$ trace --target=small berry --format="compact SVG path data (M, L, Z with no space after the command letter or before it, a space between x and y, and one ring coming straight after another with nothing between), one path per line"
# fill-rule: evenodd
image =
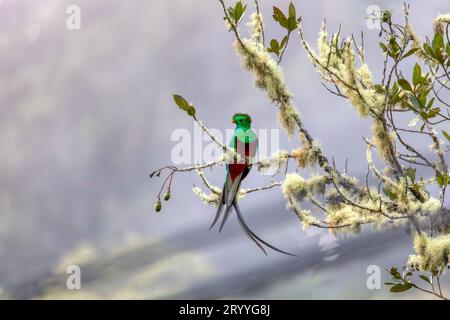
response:
M167 191L164 196L164 200L167 201L169 200L171 195L170 192L171 191Z
M162 205L160 201L158 201L155 205L155 210L156 212L160 212L162 207Z

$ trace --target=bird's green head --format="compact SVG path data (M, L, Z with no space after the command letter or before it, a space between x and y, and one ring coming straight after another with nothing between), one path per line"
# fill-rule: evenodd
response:
M250 128L251 124L252 121L250 116L247 114L238 113L234 114L231 122L235 124L236 124L237 128L248 129Z

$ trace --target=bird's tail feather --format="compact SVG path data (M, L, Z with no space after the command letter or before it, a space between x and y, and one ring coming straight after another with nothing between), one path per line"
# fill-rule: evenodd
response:
M253 236L249 231L248 233L248 228L245 224L241 219L238 219L239 223L247 236L261 249L266 256L267 256L267 252L266 251L259 241L253 237Z
M270 244L265 241L256 235L248 226L236 202L234 202L233 205L235 209L238 219L242 227L251 238L258 246L258 247L262 248L261 243L263 244L275 251L291 256L299 257L300 256L285 251L277 248ZM262 249L265 254L266 254L266 250ZM261 242L257 244L257 241Z
M240 186L242 177L242 172L240 175L235 178L236 179L230 181L231 185L224 199L225 203L225 208L222 221L220 226L219 228L219 232L221 232L226 222L229 217L231 210L232 207L235 202L235 198Z
M223 205L226 205L229 192L228 193L229 188L228 183L229 185L229 175L227 175L221 194L218 207L214 218L211 225L210 224L209 230L211 230L215 224L216 224L220 217L221 212L223 208ZM225 210L226 212L226 207L228 206L225 206Z
M219 228L219 232L221 232L230 214L231 209L232 207L227 204L225 206L223 217Z
M221 195L215 217L214 218L211 225L210 225L209 229L210 231L217 222L220 216L220 214L222 210L224 203L225 203L224 199L224 195L226 188L226 182L225 182Z

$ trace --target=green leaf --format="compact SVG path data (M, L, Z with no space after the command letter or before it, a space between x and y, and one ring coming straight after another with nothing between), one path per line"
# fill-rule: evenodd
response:
M442 130L442 132L444 136L447 140L448 141L450 142L450 133L449 135L446 131Z
M277 40L276 39L272 39L270 42L270 49L269 47L268 51L277 54L275 55L279 55L280 50L280 46Z
M227 10L229 16L234 20L234 9L233 7L229 7ZM226 17L223 18L226 19Z
M398 81L397 81L399 86L401 86L404 90L412 92L412 88L410 84L407 80L403 79L398 79Z
M389 23L391 19L391 14L392 16L391 12L386 10L387 11L383 11L382 16L382 22L387 23Z
M410 109L411 111L415 111L413 112L419 113L419 110L418 110L412 105L408 102L405 102L406 107Z
M427 109L430 109L432 106L435 100L435 97L434 97L428 102L427 107Z
M434 108L430 110L427 114L427 120L432 118L438 115L440 112L441 111L440 108Z
M421 106L425 106L427 98L428 93L425 91L421 91L418 97L418 99L420 103Z
M288 22L286 17L282 11L278 8L274 6L273 7L273 16L274 20L278 22L281 26L287 29L288 27Z
M291 17L295 19L296 19L296 10L294 4L291 2L289 6L289 15L290 19Z
M234 18L236 25L240 21L246 9L247 5L244 6L241 1L239 1L235 4L233 18Z
M178 106L181 109L185 111L187 111L190 106L188 102L180 95L174 94L173 97L174 101Z
M429 278L424 275L419 275L420 278L426 282L430 284L431 284L431 282Z
M393 36L392 36L389 41L389 45L392 51L395 53L399 51L400 51L400 47L397 42L395 37Z
M443 36L440 32L436 32L433 39L432 44L432 46L435 52L439 51L444 48L444 43Z
M398 198L397 194L390 190L386 188L383 189L385 195L389 197L390 199L394 201Z
M384 52L385 52L389 49L388 48L384 43L380 42L379 45L383 51Z
M440 174L436 172L436 180L441 189L442 188L447 185L450 184L450 176L446 174Z
M379 84L375 84L374 87L377 93L385 93L385 87Z
M195 106L193 106L186 101L188 100L184 99L181 95L174 94L173 97L174 101L180 109L186 112L187 112L188 115L192 117L195 117L196 111L194 107Z
M419 48L414 48L412 49L411 49L406 53L402 56L402 59L404 59L410 56L416 52Z
M439 174L436 174L436 180L440 188L442 188L444 185L444 176Z
M392 287L391 286L390 292L395 292L397 293L404 292L412 288L412 284L408 282L406 282L402 284L397 284Z
M444 41L442 33L436 32L432 42L432 46L434 51L434 55L436 59L437 60L441 63L445 62L444 61L444 58L441 50L445 49L444 48Z
M416 63L414 67L413 76L413 82L414 86L418 85L422 75L422 73L420 65Z
M400 279L401 277L400 273L399 273L397 268L396 267L392 267L389 271L392 276L396 279Z
M411 102L412 102L416 109L421 110L422 108L422 106L419 101L416 97L411 95L410 98Z
M392 92L395 93L399 90L399 87L397 83L398 82L394 82L392 89Z
M423 46L423 48L428 55L433 58L435 58L434 52L430 45L426 43Z
M287 28L289 32L290 32L294 31L297 27L297 23L295 18L291 17L288 18L288 23Z
M408 167L406 170L406 174L410 179L413 183L415 181L416 175L416 169L411 167Z
M195 117L196 111L196 110L193 106L189 106L187 110L188 115L192 117Z

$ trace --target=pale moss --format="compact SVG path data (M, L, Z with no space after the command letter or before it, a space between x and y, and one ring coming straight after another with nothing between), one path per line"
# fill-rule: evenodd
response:
M362 90L360 90L363 100L369 105L371 109L376 111L380 113L382 112L385 104L385 95L382 94L372 87Z
M202 201L202 202L208 205L216 205L216 207L219 203L220 197L220 192L222 191L219 191L219 194L215 193L212 193L208 194L204 192L199 188L194 186L192 190L194 194L196 194Z
M436 17L436 18L433 23L433 27L435 31L443 34L444 32L444 26L449 23L450 23L450 14L446 13L448 14L442 14Z
M395 182L391 181L385 183L385 188L394 194L395 194L396 198L396 203L401 211L405 211L406 213L410 207L412 202L415 202L415 199L413 199L411 194L408 190L407 182L405 178L400 178L399 180Z
M439 199L431 197L423 203L420 204L420 209L417 211L420 211L424 213L428 213L433 214L438 213L441 209L441 202Z
M308 141L303 133L300 133L299 137L301 145L301 147L292 151L292 155L296 160L299 167L303 168L315 165L318 161L318 153L319 147L316 141L312 144Z
M375 90L375 86L372 80L372 76L368 66L364 63L356 70L355 53L351 45L350 37L343 42L342 49L339 53L336 47L339 40L338 35L334 34L330 42L328 42L325 25L323 24L319 34L318 45L318 54L313 51L307 42L303 43L317 71L321 76L323 80L331 83L337 86L340 92L345 95L359 116L366 117L369 115L371 110L381 111L384 104L384 95Z
M316 226L320 225L320 220L315 217L312 215L310 210L305 210L301 209L295 211L298 217L303 224L304 229L306 229L311 226Z
M417 255L409 255L407 263L407 266L413 270L418 271L422 271L421 268L423 262L421 257Z
M405 214L412 215L418 213L427 215L434 214L438 213L441 208L441 202L437 199L429 196L424 188L423 184L418 183L419 188L416 189L416 192L420 194L422 201L416 198L417 197L408 190L409 186L408 181L403 177L395 182L389 179L385 183L386 188L390 191L396 195L395 203L396 203L399 212L403 212L402 216Z
M320 220L314 216L312 214L310 210L305 210L300 207L294 203L293 202L289 202L287 206L287 209L293 210L296 214L303 225L303 228L306 229L311 226L320 226L321 224Z
M356 233L360 231L360 225L362 224L372 222L363 218L358 214L354 208L347 205L345 205L336 210L329 210L327 215L326 220L329 226L333 227L340 226L345 226L345 228L339 230L347 232Z
M373 224L375 227L380 228L386 227L389 220L380 213L374 212L356 207L349 204L341 204L338 206L329 206L326 221L331 226L347 226L341 231L360 232L360 226L366 224ZM366 199L360 202L360 205L367 208L377 209L377 205L369 200Z
M212 192L208 194L198 187L194 186L192 189L193 193L197 195L202 201L204 204L209 205L213 205L218 206L219 204L221 194L222 190L214 186L212 186ZM247 194L246 190L242 189L239 189L237 194L236 196L236 200L240 200L246 196Z
M275 153L269 158L264 158L259 161L258 160L257 166L258 170L264 172L268 170L269 169L273 168L278 172L282 166L286 163L289 158L289 153L285 150L280 150Z
M305 179L296 173L288 173L282 185L282 191L286 198L294 198L302 202L307 195L307 193Z
M349 37L343 42L342 57L342 61L339 66L339 70L340 76L343 82L349 86L353 86L356 84L356 80L355 73L356 75L355 64L355 54L351 46L351 41ZM347 88L350 90L352 89Z
M414 248L419 257L420 258L413 258L413 263L414 261L419 270L424 271L435 272L444 269L449 266L450 244L450 234L437 236L438 237L429 237L424 234L420 235L417 235L414 240Z
M328 207L333 211L340 209L345 202L345 199L353 199L356 197L356 202L361 205L364 204L365 207L371 207L365 203L366 197L369 199L367 191L358 187L359 182L357 178L346 175L342 175L338 176L334 174L332 176L334 183L331 188L329 188L325 194L325 199L326 197ZM334 185L336 185L339 189L338 191ZM376 205L373 209L377 208Z
M301 202L307 198L319 194L324 194L328 180L328 177L324 176L313 176L306 180L302 177L296 173L288 173L282 185L282 191L286 198L291 199L295 199Z
M285 104L281 104L279 109L278 118L279 123L281 127L285 129L288 134L290 138L294 133L297 123L296 119L300 119L300 115L299 113L295 108L295 107L290 104L286 105Z
M412 41L411 49L416 49L414 55L420 59L424 60L428 60L428 57L422 46L421 40L420 39L416 34L412 28L412 26L408 24L406 28L406 32Z
M355 177L347 175L345 172L341 174L337 174L336 172L332 172L331 176L335 182L337 184L344 188L346 190L352 189L352 190L356 188L359 183L359 179Z
M248 39L242 39L242 43L237 40L233 43L237 53L241 58L244 67L254 75L255 79L255 86L266 91L268 99L279 107L279 120L281 127L285 129L290 137L293 133L297 122L300 118L300 114L291 103L291 94L284 83L283 74L277 63L262 44Z
M394 142L389 132L384 124L380 119L376 118L373 122L372 129L372 143L376 146L379 156L387 162L392 164L394 161L392 151L392 147Z
M326 28L325 23L322 23L322 26L319 33L318 40L318 44L319 54L318 56L320 63L325 65L329 63L328 59L330 56L330 52L331 48L328 42L328 34Z
M329 210L329 212L327 216L327 221L330 226L349 225L355 225L361 222L358 216L355 212L354 208L351 207L346 205L342 205L336 210Z
M257 167L258 171L262 171L264 172L272 167L272 165L271 158L266 157L261 159L257 162Z
M264 47L260 44L247 39L242 39L242 44L237 40L234 42L234 46L237 53L242 59L243 65L246 69L252 72L255 77L255 82L258 87L266 90L268 96L271 101L279 103L290 99L291 95L285 85L282 72L280 68Z
M260 42L261 40L263 24L263 19L262 15L256 12L255 12L251 14L249 23L247 24L250 28L252 33L251 37L252 41L256 42Z
M367 64L365 63L363 63L359 69L358 68L357 73L361 79L362 83L367 86L371 86L373 83L372 78L372 74Z
M326 189L326 185L328 181L328 176L315 175L311 177L306 181L307 186L308 194L313 195L322 195L325 193Z

